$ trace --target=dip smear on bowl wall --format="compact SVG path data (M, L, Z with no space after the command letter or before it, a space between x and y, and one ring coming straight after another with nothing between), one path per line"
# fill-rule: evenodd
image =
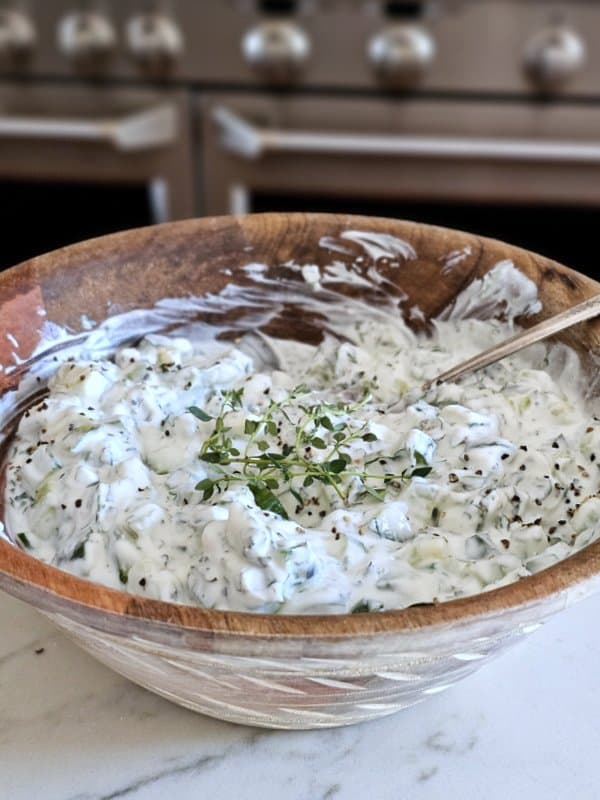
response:
M319 293L322 276L330 279L326 289L376 305L392 302L410 315L416 328L440 314L460 294L462 305L477 301L485 315L484 283L472 283L506 260L536 284L542 311L522 318L525 326L598 293L598 284L546 259L509 246L463 233L398 221L343 216L273 215L195 220L138 230L86 242L38 258L0 276L0 412L6 436L12 432L18 408L24 408L56 354L98 333L86 329L111 317L112 333L133 339L153 328L173 329L181 320L181 307L175 299L213 295L213 307L198 304L196 316L208 322L226 319L234 335L261 322L258 312L266 303L270 281L285 274L288 297L278 312L269 315L262 329L275 336L317 342L325 324L324 315L300 313L306 286ZM463 599L387 612L324 616L282 616L206 610L129 595L85 581L38 562L8 539L0 540L0 587L38 607L99 659L131 679L183 705L222 719L270 727L309 728L342 725L391 713L448 687L575 599L592 591L599 584L600 546L597 542L557 565L505 587ZM591 376L599 345L597 323L590 322L566 332L561 338L578 351ZM251 299L243 308L233 300L230 284L246 285ZM61 344L49 322L70 332ZM135 309L155 309L157 302L161 312L126 314ZM127 329L116 324L118 319L128 319Z

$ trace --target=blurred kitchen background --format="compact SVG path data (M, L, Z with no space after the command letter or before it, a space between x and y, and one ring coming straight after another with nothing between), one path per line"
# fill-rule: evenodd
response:
M274 210L340 211L410 218L486 234L531 248L600 278L596 246L600 233L600 3L593 0L165 0L0 0L0 269L73 241L125 228L191 216Z

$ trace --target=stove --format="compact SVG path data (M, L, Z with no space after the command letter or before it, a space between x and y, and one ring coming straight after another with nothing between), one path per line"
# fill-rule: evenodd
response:
M3 266L39 250L117 228L199 214L303 209L363 212L415 218L506 238L596 274L590 248L600 207L600 8L594 1L515 0L0 0L0 198L15 220L35 207L40 233L27 242L4 243Z

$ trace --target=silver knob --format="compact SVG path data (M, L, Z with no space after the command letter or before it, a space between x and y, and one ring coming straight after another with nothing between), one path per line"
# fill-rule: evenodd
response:
M261 23L246 33L242 41L242 51L246 61L254 70L267 80L275 82L286 82L294 78L309 59L311 47L309 38L302 28L292 22L275 20Z
M378 76L384 82L398 87L409 86L420 79L434 59L435 53L435 42L429 33L421 27L410 25L395 25L384 30L374 36L368 43L368 57Z
M555 25L542 30L535 34L526 45L524 62L526 71L530 78L542 89L551 89L557 87L578 73L585 60L586 50L584 41L575 31L563 25Z
M126 36L129 52L144 67L158 67L165 66L176 60L183 50L184 45L181 30L175 21L167 15L156 12L139 13L129 20L126 27Z
M112 54L115 49L117 39L114 27L110 19L99 11L75 11L68 14L58 23L58 45L62 53L74 62L85 63L96 63L105 59Z
M20 10L0 10L0 57L11 59L20 59L29 56L34 49L37 39L35 28L31 19Z

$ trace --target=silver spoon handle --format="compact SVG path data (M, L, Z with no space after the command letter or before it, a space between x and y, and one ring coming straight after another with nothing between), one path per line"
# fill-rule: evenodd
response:
M593 297L543 321L515 335L498 345L494 346L442 373L432 380L429 385L458 379L464 375L487 366L528 346L553 335L571 326L600 314L600 294Z

